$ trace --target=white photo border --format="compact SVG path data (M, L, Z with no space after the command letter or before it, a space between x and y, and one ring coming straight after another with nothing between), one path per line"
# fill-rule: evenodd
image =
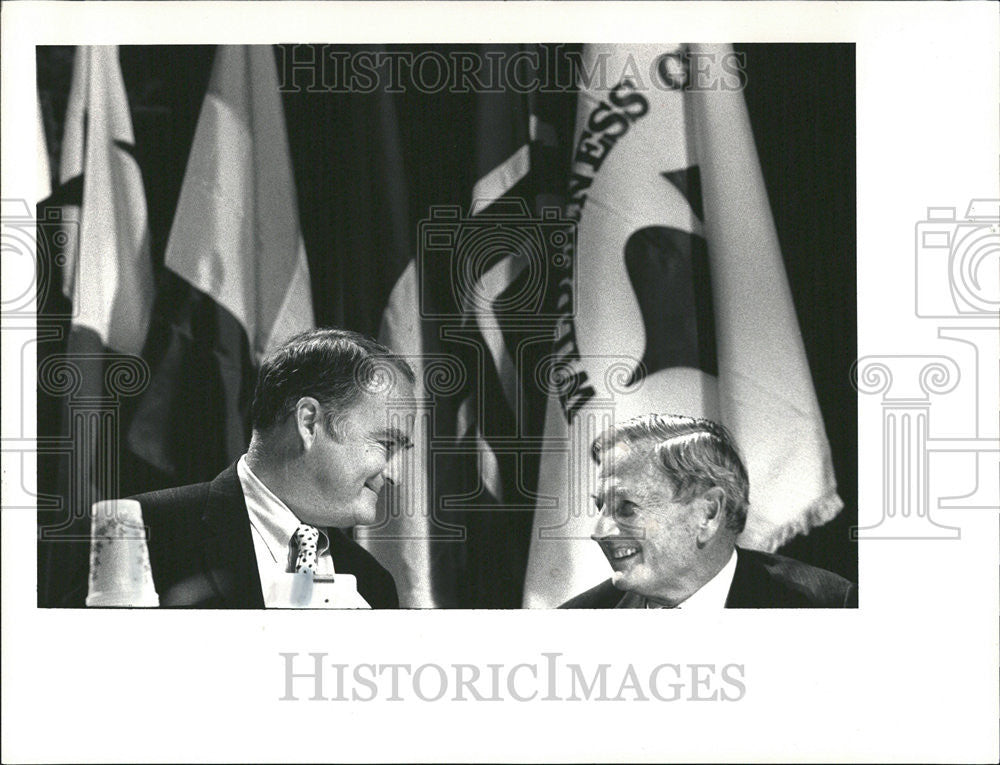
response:
M929 208L951 208L963 220L972 201L1000 199L996 13L992 3L104 3L6 3L2 28L2 198L34 199L35 46L39 44L268 43L284 42L631 41L854 42L857 55L858 354L900 374L916 374L918 387L906 400L924 396L931 416L930 440L949 441L948 454L930 456L929 495L935 524L961 532L951 538L922 537L914 524L859 541L860 610L854 611L755 611L691 617L679 612L535 612L275 613L59 611L35 608L35 514L6 508L30 505L21 477L31 481L31 460L3 451L3 673L4 761L285 761L290 760L419 761L712 761L997 760L1000 525L995 507L972 508L940 500L965 493L975 464L996 470L996 458L963 463L960 454L996 442L996 395L979 387L981 366L997 365L948 336L979 317L927 315L914 299ZM505 684L517 665L533 666L537 678L553 660L586 668L613 665L616 689L628 665L643 679L660 665L741 667L739 699L709 703L692 700L690 686L678 701L547 700L547 687L528 701L533 671L522 669L500 701L377 697L370 701L309 700L308 681L287 701L285 653L353 667L370 664L501 666ZM878 388L859 394L859 525L876 528L885 520L883 491L894 475L886 467L881 435L892 392ZM30 328L3 320L3 439L33 436L35 364ZM11 262L4 252L3 279L31 279L31 263ZM970 420L967 402L970 389L993 416ZM953 370L959 377L953 389L934 381ZM995 491L996 474L972 477ZM921 372L941 356L946 372Z

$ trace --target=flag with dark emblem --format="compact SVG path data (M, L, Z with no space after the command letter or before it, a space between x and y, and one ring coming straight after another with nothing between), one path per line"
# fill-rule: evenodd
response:
M543 457L524 601L527 607L552 607L608 577L607 561L590 539L598 514L591 500L597 475L589 453L593 438L609 425L650 411L716 418L732 431L744 454L750 475L751 509L741 545L772 551L796 534L831 519L840 510L828 445L792 303L731 47L643 46L586 46L584 51L567 211L579 221L575 292L567 302L553 361L553 380L560 393L549 402L545 434L549 449ZM611 78L603 83L593 74L604 72ZM694 52L700 66L689 66Z

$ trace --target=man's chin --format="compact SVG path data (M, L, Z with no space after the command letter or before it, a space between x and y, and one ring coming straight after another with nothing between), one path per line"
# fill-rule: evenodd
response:
M358 525L365 526L374 524L378 518L377 503L376 498L369 503L367 501L355 510L353 517L354 525Z
M322 525L330 528L349 529L355 526L362 526L374 524L378 515L375 507L359 506L351 506L343 510L339 511L332 517L327 516L326 522Z
M630 591L641 581L642 561L639 553L618 560L608 554L608 562L612 569L611 583L619 590Z
M612 572L611 581L614 587L620 590L626 591L630 589L629 584L629 578L626 572L616 570Z

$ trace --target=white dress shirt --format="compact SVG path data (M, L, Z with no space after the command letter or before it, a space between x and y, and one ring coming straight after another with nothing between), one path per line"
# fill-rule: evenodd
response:
M297 545L291 539L301 523L288 507L248 467L245 454L238 462L237 471L244 496L251 526L254 549L266 607L287 607L271 584L292 571ZM328 537L323 529L319 529L316 576L330 577L335 573Z
M714 577L694 593L675 607L682 610L701 611L723 610L735 575L737 556L735 549L727 562ZM647 600L647 607L659 607Z

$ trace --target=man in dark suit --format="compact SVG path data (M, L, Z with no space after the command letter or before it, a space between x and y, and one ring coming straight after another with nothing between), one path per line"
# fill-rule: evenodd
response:
M857 587L836 574L777 555L737 548L736 539L745 526L749 493L747 471L727 430L712 421L673 415L650 414L609 429L594 441L593 456L600 465L600 488L595 498L601 513L593 538L601 547L613 569L612 578L564 603L563 608L627 608L664 607L698 610L729 608L828 608L857 607Z
M401 452L410 445L409 430L413 417L413 372L407 363L382 346L356 333L333 329L318 329L296 336L265 359L260 370L251 410L253 433L248 452L211 482L139 495L153 580L161 606L228 608L286 607L275 582L288 581L288 574L303 570L313 577L356 579L355 605L382 608L399 607L393 576L340 529L375 522L377 496L395 477Z

